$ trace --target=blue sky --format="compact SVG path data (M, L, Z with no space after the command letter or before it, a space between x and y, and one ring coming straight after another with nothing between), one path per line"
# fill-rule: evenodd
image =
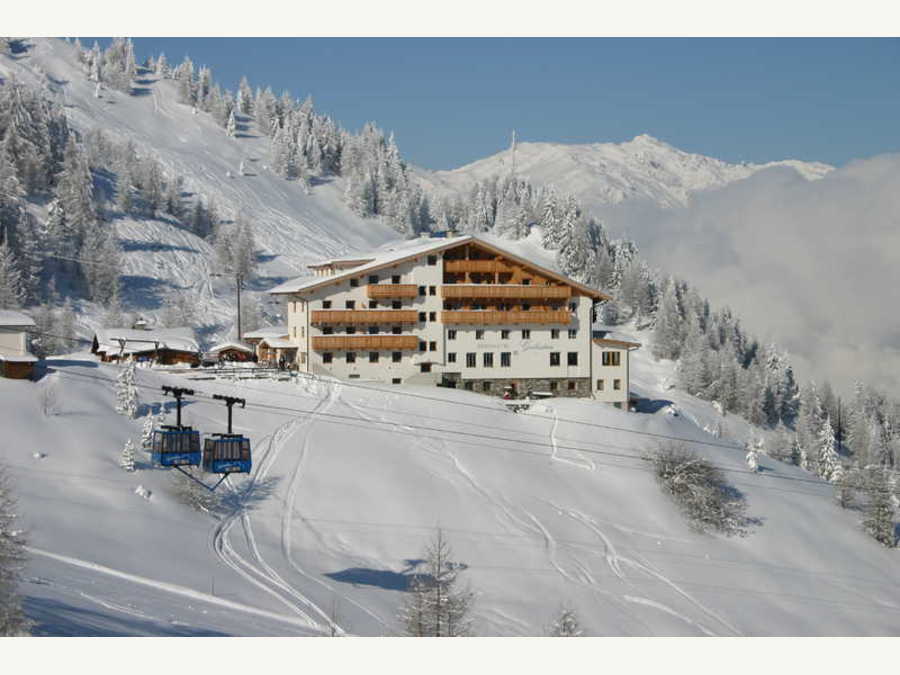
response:
M139 38L134 40L139 58L164 51L170 62L179 62L187 53L195 63L209 65L219 83L232 89L243 74L254 85L271 85L277 94L284 89L301 98L311 93L318 108L354 131L369 119L395 134L402 153L409 161L433 169L453 168L504 149L515 127L521 140L578 143L626 140L646 132L682 149L734 161L760 162L786 158L823 161L840 166L850 160L900 150L900 39L525 39Z

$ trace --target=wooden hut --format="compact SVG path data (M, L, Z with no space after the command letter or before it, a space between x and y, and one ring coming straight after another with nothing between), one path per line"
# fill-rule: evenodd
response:
M34 321L28 316L20 312L9 310L0 310L0 376L15 379L31 379L37 359L28 350L28 331L37 329Z

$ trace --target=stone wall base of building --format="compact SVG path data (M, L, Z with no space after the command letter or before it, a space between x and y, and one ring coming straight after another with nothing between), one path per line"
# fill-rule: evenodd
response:
M502 396L509 391L511 398L519 398L524 397L530 393L543 394L551 394L558 397L577 397L586 398L592 395L590 378L518 378L474 379L462 378L455 374L446 374L441 385L498 396Z

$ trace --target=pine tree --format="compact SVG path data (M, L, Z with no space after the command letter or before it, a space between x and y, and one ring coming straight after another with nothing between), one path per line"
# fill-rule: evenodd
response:
M748 440L745 444L744 448L746 452L745 459L751 471L756 473L759 469L758 456L758 445Z
M840 464L839 457L836 451L836 443L833 429L830 417L826 417L825 421L822 424L818 442L818 460L817 462L819 474L823 479L833 482L835 481L834 475Z
M565 607L547 632L550 637L581 637L583 633L574 610Z
M867 473L866 480L866 490L868 499L863 526L870 535L886 547L894 547L896 543L894 521L895 509L891 499L890 488L887 473L884 468L871 468Z
M22 280L21 270L7 242L3 241L0 245L0 309L15 309L20 308L25 296Z
M663 292L657 312L654 333L653 353L656 358L663 359L675 359L679 357L684 337L684 320L680 301L678 295L675 280L670 278Z
M116 391L116 412L130 418L134 418L138 407L137 392L135 384L135 363L132 361L122 368L117 376Z
M152 440L154 428L154 416L149 413L146 417L142 427L141 446L142 450L149 452L152 446Z
M135 463L134 445L130 437L126 442L121 453L120 465L126 472L133 472L136 470Z
M446 637L465 636L470 633L471 625L469 614L474 595L469 590L457 588L459 566L452 562L452 550L439 529L434 538L430 543L424 555L424 573L414 576L399 618L407 635L417 637Z
M22 605L22 600L18 592L18 587L26 562L26 542L25 535L18 522L18 513L17 504L12 492L11 482L5 468L0 464L0 637L28 636L32 624L25 614Z
M857 472L845 469L842 465L838 464L832 474L832 482L836 487L835 499L840 506L845 509L849 508L853 503L855 499L855 482L858 477Z
M230 112L228 117L226 129L228 136L235 137L237 134L238 127L237 122L235 115L234 108Z

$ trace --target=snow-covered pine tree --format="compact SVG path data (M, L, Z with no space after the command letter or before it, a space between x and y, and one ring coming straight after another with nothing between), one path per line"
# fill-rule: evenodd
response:
M880 467L872 467L866 471L865 488L868 498L863 525L866 531L881 544L887 547L894 547L896 543L894 522L895 510L891 497L887 471Z
M653 354L657 359L677 359L680 355L685 335L684 316L674 278L670 278L665 285L656 315L656 324L654 330Z
M138 407L137 392L135 384L135 363L131 361L121 369L117 377L116 390L116 412L130 418L134 418Z
M570 608L563 608L559 615L549 629L547 634L551 637L581 637L583 633L575 611Z
M758 454L758 448L756 443L749 440L745 442L744 448L746 452L745 456L745 460L751 471L756 472L759 470Z
M32 624L25 614L18 588L26 562L26 538L19 522L18 506L12 491L11 481L4 466L0 465L0 637L19 637L29 635Z
M5 240L0 245L0 309L15 309L20 308L25 297L21 273L16 259Z
M457 588L459 565L452 561L452 550L440 529L426 548L422 573L414 575L407 596L400 613L399 618L407 635L415 637L446 637L465 636L470 634L471 622L469 615L474 596L470 590Z
M134 445L131 438L128 438L122 450L120 461L120 465L126 472L133 472L136 470L135 463L135 458Z
M227 122L226 129L228 136L233 137L237 136L238 127L234 109L232 109L229 114Z
M142 427L141 444L141 449L147 452L150 452L152 445L152 439L154 428L154 415L148 414L145 419Z
M833 472L831 481L835 486L836 490L835 495L835 499L840 506L845 509L849 508L853 503L855 499L856 482L858 479L858 472L844 468L841 464L838 464Z
M818 440L818 453L817 466L819 474L823 479L831 482L835 481L834 475L836 470L840 467L840 460L836 450L836 444L835 437L830 417L827 417L822 424Z

